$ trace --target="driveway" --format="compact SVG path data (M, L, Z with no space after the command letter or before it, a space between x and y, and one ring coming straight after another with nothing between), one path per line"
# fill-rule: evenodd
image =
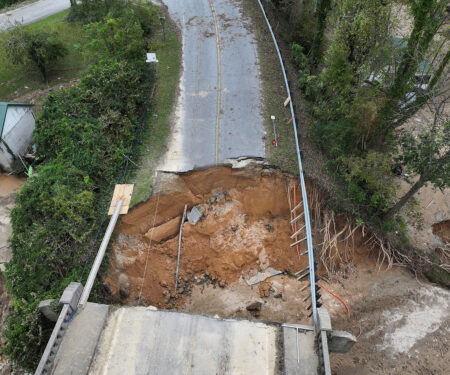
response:
M34 22L64 10L70 8L70 0L39 0L30 4L24 5L19 8L4 13L0 13L0 30L4 30L10 25L17 21L26 24Z
M264 157L263 126L261 88L256 41L249 27L250 22L243 14L240 1L226 0L164 0L172 19L177 23L182 33L183 55L183 69L180 85L180 94L178 99L169 149L159 169L167 171L183 171L222 163L225 159L243 156Z

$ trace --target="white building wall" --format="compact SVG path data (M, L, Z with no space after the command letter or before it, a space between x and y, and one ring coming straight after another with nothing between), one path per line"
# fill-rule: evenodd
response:
M31 108L30 107L8 106L3 129L3 137L5 137L9 132L13 130L15 126L27 112L31 110Z
M9 153L6 148L4 144L0 140L0 171L2 170L8 172L10 171L11 164L13 160L12 156Z
M14 154L15 155L23 155L31 144L35 121L31 107L27 107L9 106L7 112L2 137ZM13 160L5 145L1 141L0 150L0 167L6 171L11 171L11 164Z

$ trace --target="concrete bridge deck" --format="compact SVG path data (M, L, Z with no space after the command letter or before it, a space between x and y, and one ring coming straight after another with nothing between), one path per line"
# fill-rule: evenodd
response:
M203 375L220 374L287 374L312 375L317 374L318 360L314 346L314 332L300 331L298 335L295 329L276 324L245 320L226 319L168 311L160 311L150 307L122 307L117 309L103 305L89 303L81 312L77 313L68 328L58 352L52 374L58 375L91 375L195 374Z

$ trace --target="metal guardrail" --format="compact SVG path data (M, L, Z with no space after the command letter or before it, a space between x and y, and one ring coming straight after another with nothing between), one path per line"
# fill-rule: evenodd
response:
M289 100L290 109L295 140L298 163L300 184L302 194L303 206L303 211L305 224L309 270L311 299L312 315L318 344L319 356L319 365L322 374L327 375L331 374L327 339L326 332L321 329L318 316L316 294L315 266L314 263L314 249L312 239L311 223L309 211L308 200L303 170L301 157L298 140L297 127L292 100ZM262 3L258 0L259 5L274 43L278 56L286 87L287 97L291 99L291 94L282 56L276 39Z
M289 100L290 109L295 139L297 157L298 161L300 183L303 203L307 245L309 266L312 309L312 314L315 327L318 328L318 318L316 301L315 288L314 250L312 240L312 235L309 212L308 199L304 177L300 151L299 148L296 120L292 100ZM258 2L272 37L279 59L285 83L288 98L292 97L291 96L289 85L282 57L273 31L262 4L260 0Z
M99 269L103 260L106 250L108 244L111 236L114 229L119 216L124 199L119 199L116 204L114 211L107 228L103 239L98 252L91 269L84 289L79 301L78 306L80 309L84 307L87 302L92 288Z

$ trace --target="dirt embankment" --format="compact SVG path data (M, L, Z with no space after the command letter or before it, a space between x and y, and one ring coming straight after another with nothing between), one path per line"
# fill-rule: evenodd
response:
M308 277L298 281L292 274L308 266L306 256L298 257L296 247L291 247L292 233L288 188L290 188L291 207L299 202L301 195L296 177L278 171L259 167L236 169L225 167L219 167L180 175L167 174L160 182L160 194L156 193L149 201L135 208L123 217L117 231L118 235L114 244L109 275L105 280L116 302L131 305L140 303L167 309L173 309L232 317L252 317L283 322L307 322L309 300L303 298L310 294L306 288ZM348 239L344 241L327 240L326 266L339 267L350 260L349 254L355 255ZM178 235L182 212L185 204L190 208L197 206L204 212L204 216L197 224L185 223L182 237L178 289L175 293L175 277L179 240ZM346 228L342 233L352 232L352 246L360 247L365 257L371 257L369 248L360 232L343 220L336 219L334 230ZM245 281L259 272L264 272L268 267L285 273L250 287ZM321 215L318 202L320 195L312 186L308 186L310 203L315 217ZM255 302L263 303L263 307L256 313L247 310L247 306ZM318 227L315 238L317 246L322 241L323 233ZM299 254L306 250L305 242L298 247ZM296 186L295 203L293 190ZM297 229L304 224L299 221ZM322 267L321 274L327 269Z
M277 297L278 303L284 303L287 295L295 295L296 284L304 284L286 275L278 276L276 280L249 287L244 280L269 267L282 271L296 272L307 265L306 257L298 258L295 249L290 247L291 242L290 211L287 196L287 187L296 183L295 178L278 172L264 169L254 170L235 170L226 166L181 175L169 175L161 184L162 192L124 216L118 229L119 234L113 248L110 273L105 281L109 286L113 295L122 303L134 305L139 302L139 296L142 288L141 303L166 308L196 310L196 305L201 305L199 312L247 316L246 303L258 301L270 294ZM204 210L204 217L197 224L185 223L182 236L178 291L174 291L175 277L178 248L178 235L182 212L185 204L190 208L200 205ZM307 307L296 295L296 304L301 303L301 311ZM216 298L219 293L224 298Z

